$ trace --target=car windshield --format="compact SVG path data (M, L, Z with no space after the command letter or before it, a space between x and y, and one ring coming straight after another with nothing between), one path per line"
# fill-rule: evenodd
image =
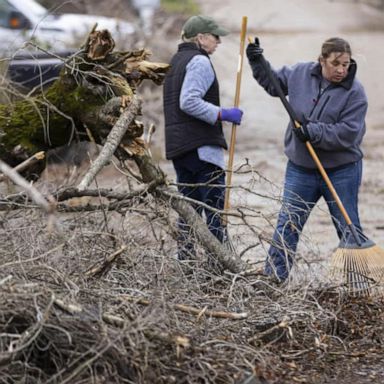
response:
M31 18L35 20L39 20L43 18L47 15L48 11L47 9L40 4L34 0L7 0L7 2L14 6L14 7L26 16ZM0 0L1 2L6 0Z

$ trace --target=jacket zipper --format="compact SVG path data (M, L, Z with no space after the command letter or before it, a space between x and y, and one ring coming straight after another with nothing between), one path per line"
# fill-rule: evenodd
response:
M325 107L329 101L330 99L330 95L328 95L321 108L317 116L317 120L319 120L322 113Z
M319 102L321 98L324 94L331 86L332 85L329 85L321 91L321 84L319 84L319 91L313 107L308 116L308 120L311 117L315 110L315 109ZM320 116L324 109L324 108L329 101L330 97L330 95L329 94L326 100L320 110L317 116L317 118L318 120Z

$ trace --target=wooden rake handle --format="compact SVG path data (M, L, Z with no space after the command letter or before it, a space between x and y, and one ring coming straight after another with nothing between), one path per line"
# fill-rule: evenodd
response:
M230 188L232 181L233 163L236 138L236 131L237 125L233 122L232 126L230 143L229 152L229 156L227 168L226 188L225 192L224 209L225 212L228 212L230 205L229 198L230 200ZM243 64L245 43L247 26L247 17L243 15L242 22L241 32L240 39L240 47L236 83L236 89L235 93L234 106L237 107L239 106L240 98L240 90ZM223 219L225 225L227 222L227 218L225 215Z
M313 147L309 141L306 141L305 144L320 173L323 178L347 224L350 229L355 240L360 247L361 241L357 233L356 229L351 220L344 206L331 181L322 164ZM279 82L276 78L269 65L266 61L263 55L261 55L260 62L263 68L267 74L271 81L277 93L290 117L294 124L296 129L300 129L301 125L298 120L294 111L290 104L286 98Z

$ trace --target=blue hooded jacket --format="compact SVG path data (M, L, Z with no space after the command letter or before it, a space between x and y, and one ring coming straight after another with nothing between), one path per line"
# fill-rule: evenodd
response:
M302 121L308 121L307 127L311 139L311 143L325 168L334 168L360 160L363 156L360 146L366 130L365 121L368 105L367 98L363 86L355 77L357 66L355 61L351 59L351 63L347 77L341 83L331 83L321 92L322 77L320 64L316 62L298 63L292 66L284 66L278 70L272 70L279 80L282 88L298 118ZM285 153L294 164L315 170L316 166L305 145L296 136L292 131L293 126L291 121L285 133ZM254 78L271 96L279 96L259 62L250 62Z

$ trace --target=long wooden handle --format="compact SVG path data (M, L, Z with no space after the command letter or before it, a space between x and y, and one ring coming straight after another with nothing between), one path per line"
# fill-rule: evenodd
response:
M237 72L236 85L236 89L234 102L234 106L237 107L239 106L240 98L240 89L241 83L244 54L245 42L247 26L247 17L243 15L242 22L241 32L240 39L240 46L238 66ZM232 126L230 143L228 164L227 167L227 172L226 185L224 207L224 211L228 211L230 207L229 198L230 200L230 188L232 181L233 163L235 146L236 138L236 131L237 125L233 123ZM224 216L223 221L227 222L226 216Z

